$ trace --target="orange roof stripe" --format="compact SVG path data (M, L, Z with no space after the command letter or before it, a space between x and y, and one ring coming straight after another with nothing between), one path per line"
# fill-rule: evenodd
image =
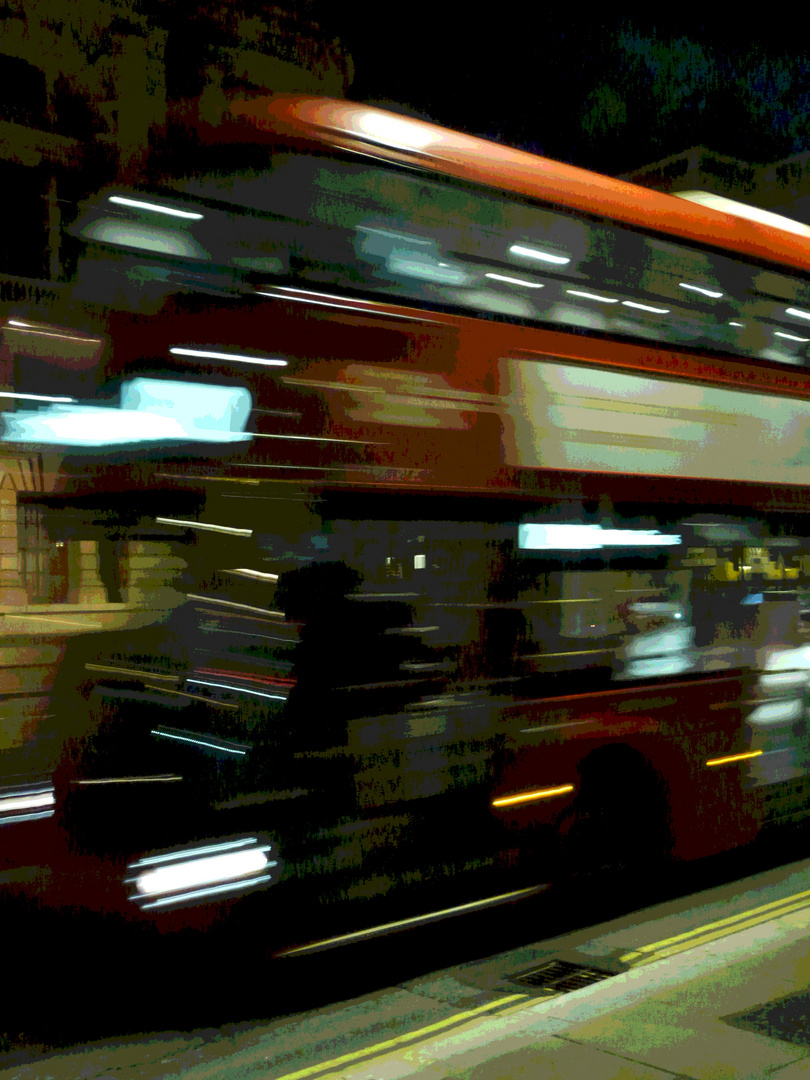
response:
M292 141L364 152L384 160L417 165L433 171L525 197L572 208L645 229L810 271L810 239L622 181L428 123L357 103L310 96L278 94L270 97L234 101L230 111L248 120L258 128ZM372 132L375 127L382 128L386 123L395 126L397 135L389 139Z

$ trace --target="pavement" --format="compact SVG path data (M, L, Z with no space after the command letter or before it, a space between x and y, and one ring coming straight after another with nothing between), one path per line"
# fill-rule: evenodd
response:
M249 1022L187 1032L157 1032L102 1041L0 1066L0 1080L179 1078L186 1080L240 1080L255 1077L270 1080L387 1080L417 1076L422 1080L563 1080L628 1080L678 1077L810 1080L810 861L804 861L645 910L611 922L426 975L353 1000L267 1022ZM519 981L551 961L599 971L600 981L566 992ZM275 973L296 960L281 958Z

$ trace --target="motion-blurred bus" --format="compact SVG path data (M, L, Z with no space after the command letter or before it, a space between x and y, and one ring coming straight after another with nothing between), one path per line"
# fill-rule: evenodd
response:
M21 311L5 319L4 450L38 460L49 479L17 496L29 555L46 533L52 562L36 564L41 637L60 646L48 716L0 799L9 832L30 826L17 863L36 862L34 829L57 829L55 893L161 926L245 907L262 912L280 949L305 950L429 916L508 900L564 878L714 855L810 810L810 735L807 730L810 425L810 239L785 219L749 220L690 198L667 196L360 104L282 95L237 104L217 130L172 133L139 186L106 188L81 204L67 230L76 261L70 302L85 320L71 347L70 318ZM96 599L84 602L54 551L78 543L75 572Z

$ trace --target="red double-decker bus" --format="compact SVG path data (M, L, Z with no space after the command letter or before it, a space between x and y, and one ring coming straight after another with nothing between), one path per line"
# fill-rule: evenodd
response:
M153 180L136 189L107 188L81 206L69 231L79 251L73 297L104 315L100 361L20 366L18 393L63 396L5 413L5 444L60 456L59 478L39 501L49 513L107 503L98 561L109 604L131 587L140 545L156 544L177 573L160 617L142 629L82 635L81 663L65 667L74 730L54 771L54 812L73 853L101 869L106 905L157 923L240 901L274 913L280 949L364 936L375 927L510 898L573 873L706 856L747 843L768 827L808 813L808 568L810 241L787 222L756 222L357 104L282 96L239 103L217 131L168 139Z

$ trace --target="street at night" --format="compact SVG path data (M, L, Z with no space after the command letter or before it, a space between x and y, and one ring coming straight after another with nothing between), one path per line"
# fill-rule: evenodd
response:
M580 17L512 10L477 18L419 3L397 16L303 0L280 5L20 1L6 6L0 56L9 90L0 106L0 164L9 210L0 243L0 903L7 996L0 1018L0 1077L142 1076L311 1078L750 1077L806 1075L810 782L810 110L805 49L776 26L666 15Z

